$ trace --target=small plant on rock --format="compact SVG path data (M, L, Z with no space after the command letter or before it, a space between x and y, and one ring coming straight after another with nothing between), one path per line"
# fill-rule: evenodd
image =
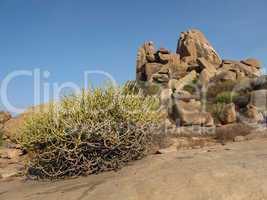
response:
M234 102L236 98L237 98L239 94L235 92L231 92L225 91L227 92L222 92L217 95L215 99L215 101L216 103L227 104Z

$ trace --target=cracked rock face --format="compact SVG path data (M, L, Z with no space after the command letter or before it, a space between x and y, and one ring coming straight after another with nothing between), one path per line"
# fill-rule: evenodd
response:
M171 52L169 49L163 48L156 49L153 42L147 42L138 50L136 71L137 71L136 81L148 84L157 84L159 94L165 90L172 93L163 104L172 102L172 96L178 96L181 101L197 100L201 100L201 95L200 90L209 88L210 85L214 85L234 82L242 84L242 88L247 88L245 80L249 80L248 88L258 89L262 89L266 90L266 78L259 78L261 75L261 63L254 58L250 58L239 61L235 60L222 60L220 56L215 50L201 31L192 29L180 34L176 52ZM177 120L183 125L191 125L214 126L214 121L209 113L198 111L194 113L180 112L176 112L173 105L167 105L166 110L170 115L173 122ZM235 105L227 105L223 111L223 115L220 118L221 123L226 124L234 123L236 120L236 114ZM261 106L266 103L266 99L258 91L261 101L256 102ZM244 97L246 101L241 102L243 107L247 106L249 100ZM185 91L189 92L189 95L182 95ZM257 115L251 112L250 115ZM261 118L260 115L255 117Z
M188 30L190 31L180 33L180 37L178 43L177 49L176 53L180 54L181 58L187 60L187 62L196 62L197 58L202 57L204 57L208 62L216 64L221 64L222 61L220 57L214 49L201 31L197 30Z

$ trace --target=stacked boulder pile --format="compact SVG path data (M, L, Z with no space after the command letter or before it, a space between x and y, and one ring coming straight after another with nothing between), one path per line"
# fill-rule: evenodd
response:
M138 49L136 71L136 82L142 88L149 85L158 86L157 95L159 95L169 120L177 126L190 126L194 125L204 127L211 127L224 125L234 123L241 120L238 113L244 113L245 118L260 124L266 117L266 98L267 90L266 77L261 75L261 64L258 60L251 58L239 61L231 60L223 60L200 30L191 30L181 33L179 38L176 52L174 53L167 49L163 48L156 49L153 42L146 42ZM220 112L214 112L214 107L218 108L217 101L221 98L224 102L220 108ZM224 100L225 95L219 93L226 92L226 88L231 97L232 101ZM218 89L217 93L210 95Z

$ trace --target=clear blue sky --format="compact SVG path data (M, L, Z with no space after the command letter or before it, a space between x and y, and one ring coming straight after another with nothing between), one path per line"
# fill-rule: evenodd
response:
M89 0L0 0L0 76L1 80L9 73L15 70L30 70L36 68L50 71L51 75L47 81L61 83L67 81L73 81L81 85L84 70L102 70L111 73L120 84L135 77L135 61L137 48L146 40L153 40L159 48L163 46L175 51L179 33L190 28L196 28L202 30L222 57L228 59L242 59L248 57L255 57L261 60L267 67L267 28L266 24L267 16L267 0L261 0L170 0L166 1L146 0L99 0L95 1ZM13 103L22 107L30 106L33 102L33 96L32 79L24 77L11 82L9 96Z

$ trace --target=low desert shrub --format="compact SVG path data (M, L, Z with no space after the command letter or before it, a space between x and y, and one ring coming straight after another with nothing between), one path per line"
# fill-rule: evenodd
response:
M215 99L215 103L228 104L236 101L234 100L239 96L238 93L225 91L226 92L222 92L217 95Z
M140 89L138 91L145 95L145 96L150 95L150 96L157 95L160 93L161 89L161 85L157 83L149 82L140 81L136 81L136 87Z
M107 89L97 89L93 91L85 91L80 95L74 95L63 98L61 102L57 104L51 104L49 111L37 113L27 120L22 130L22 135L19 139L20 144L29 152L30 160L28 164L29 170L29 174L34 175L40 178L48 178L53 179L66 177L92 174L110 170L115 170L120 168L129 162L144 157L150 148L151 140L151 136L160 118L159 112L155 112L159 105L159 100L154 97L149 96L145 97L139 94L130 94L126 95L119 91L113 88Z
M185 85L183 89L184 90L190 93L190 94L194 94L197 90L196 85L190 84L189 85Z

